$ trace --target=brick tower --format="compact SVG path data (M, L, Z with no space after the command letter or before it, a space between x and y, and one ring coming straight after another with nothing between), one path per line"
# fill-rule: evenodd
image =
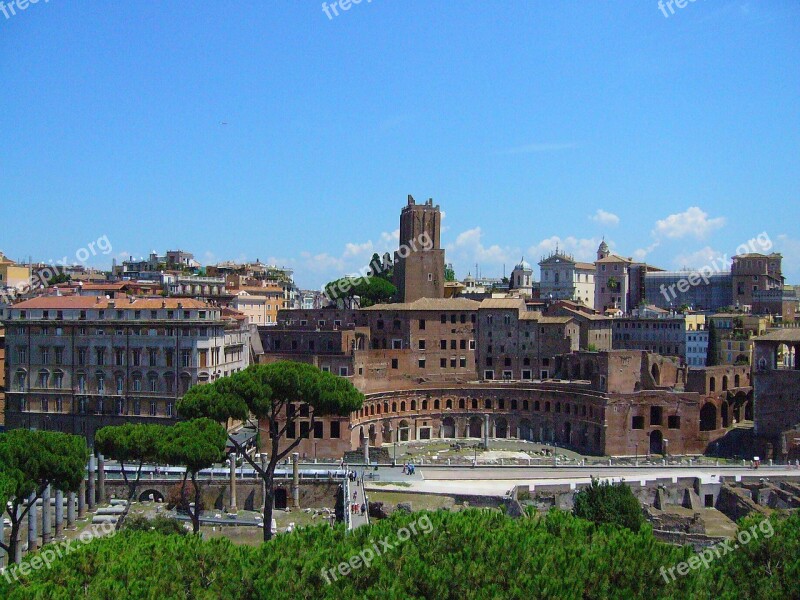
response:
M434 206L431 198L423 205L416 205L414 198L409 194L407 205L401 211L400 224L399 247L395 253L394 272L394 281L398 291L398 297L401 302L412 302L421 298L444 298L444 251L440 246L441 213L438 205Z

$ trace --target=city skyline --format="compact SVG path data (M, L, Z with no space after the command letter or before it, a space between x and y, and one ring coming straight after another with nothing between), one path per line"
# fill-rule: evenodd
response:
M485 275L507 275L523 255L532 265L557 246L580 260L590 260L604 237L613 252L665 268L701 267L765 231L782 254L788 284L800 279L798 216L800 141L797 6L790 3L692 3L666 18L657 5L494 7L476 1L450 6L396 6L372 1L329 19L316 3L267 10L246 6L212 15L200 7L83 7L43 2L0 21L0 47L6 56L0 76L11 84L0 89L3 168L0 203L8 208L1 250L16 260L56 261L106 234L119 261L174 247L191 251L204 264L228 260L259 260L293 267L298 286L315 289L342 274L360 271L375 253L396 249L395 207L409 194L443 207L442 244L460 279L478 264ZM112 256L97 255L88 264L109 268Z

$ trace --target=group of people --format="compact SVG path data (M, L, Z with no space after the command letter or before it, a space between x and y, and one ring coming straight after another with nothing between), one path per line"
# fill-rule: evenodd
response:
M358 496L358 489L354 490L352 495L351 512L353 514L359 514L364 515L367 509L366 502L361 503L357 502Z
M356 502L351 504L351 513L356 514L365 515L367 508L366 503L360 503Z
M402 473L405 474L410 475L414 475L415 473L415 467L413 463L405 463L403 467Z

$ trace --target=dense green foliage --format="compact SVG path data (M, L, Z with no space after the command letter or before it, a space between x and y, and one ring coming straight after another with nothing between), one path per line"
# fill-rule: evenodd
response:
M178 401L178 413L185 418L205 417L220 423L227 423L230 419L244 421L253 416L259 423L259 428L269 432L269 462L264 465L254 460L232 435L229 439L231 443L265 482L266 501L264 511L264 523L271 523L274 497L274 474L277 464L291 453L305 438L298 435L289 443L281 446L281 440L287 440L287 429L296 425L301 405L306 405L310 416L309 435L313 432L317 417L337 415L346 416L362 407L364 396L348 380L308 364L289 361L280 361L269 364L255 364L242 371L208 384L194 386ZM265 541L271 537L271 527L263 527Z
M94 440L95 449L109 459L118 461L122 468L123 478L129 488L129 498L133 498L141 476L142 467L144 463L154 463L159 461L159 445L166 437L167 426L148 424L137 424L128 423L121 425L103 427L96 432ZM130 480L124 467L132 463L137 466L136 476L134 480Z
M325 295L332 300L343 300L347 306L351 306L354 297L360 297L360 307L366 307L390 301L397 293L396 287L384 277L378 276L370 276L366 277L346 277L328 283L325 287Z
M7 514L11 522L9 541L0 545L11 557L15 556L18 535L21 524L28 511L27 500L31 496L38 500L48 485L66 492L77 491L85 473L85 467L89 454L84 437L57 432L16 429L0 435L0 500L4 500L0 509L0 516Z
M427 513L431 526L397 545L398 530L420 522L421 514L399 514L351 533L325 526L301 529L256 548L235 545L220 539L204 542L198 537L124 531L111 538L98 540L57 561L51 569L41 569L11 584L0 577L0 597L16 600L38 598L50 600L101 599L304 599L454 599L691 598L800 598L797 557L800 553L800 515L774 522L775 536L756 540L674 581L666 581L659 572L693 556L692 550L658 543L646 527L637 532L609 525L598 526L557 510L539 519L510 519L496 512L470 510L458 513ZM326 584L323 575L384 538L395 545L372 562Z
M222 425L208 418L199 418L180 422L165 429L165 435L158 445L158 454L160 461L170 465L186 467L183 483L184 492L190 477L193 486L194 500L194 509L184 506L192 520L194 533L198 533L200 526L200 513L202 509L200 483L197 476L200 471L224 460L227 438L227 431Z
M598 524L604 524L608 523L626 527L634 532L639 531L645 521L640 504L633 494L629 486L623 483L612 484L608 481L601 482L597 479L593 478L590 486L580 490L575 496L573 513L579 517Z

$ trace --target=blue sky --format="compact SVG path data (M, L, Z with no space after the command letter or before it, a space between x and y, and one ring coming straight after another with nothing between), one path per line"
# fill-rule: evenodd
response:
M3 226L0 249L15 259L61 260L105 234L114 252L90 258L90 265L109 266L111 259L176 248L192 251L201 262L257 258L295 267L298 285L308 288L365 266L373 252L395 247L400 209L410 193L420 202L432 196L445 212L443 242L459 277L479 266L486 276L508 273L521 256L534 263L557 244L581 259L591 259L603 235L614 251L667 268L705 265L765 231L783 256L790 283L800 282L800 4L793 0L758 2L696 0L666 18L655 0L631 2L364 2L329 20L319 2L109 3L42 0L7 18L0 13L0 199Z

